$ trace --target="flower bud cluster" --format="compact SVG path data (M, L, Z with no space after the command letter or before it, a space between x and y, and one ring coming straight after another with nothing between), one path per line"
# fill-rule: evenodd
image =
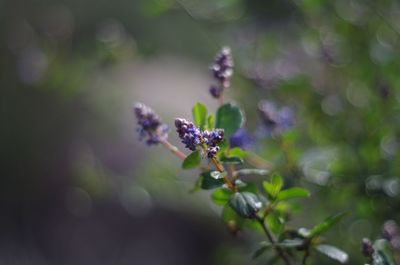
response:
M196 151L197 147L203 145L207 146L206 152L208 158L213 158L220 149L218 145L220 143L223 141L224 133L223 129L218 129L211 131L202 131L197 127L193 123L181 118L177 118L175 121L175 125L180 138L185 146L192 151Z
M210 132L206 130L206 131L203 132L203 138L204 142L207 146L207 154L208 158L213 158L220 149L221 148L217 145L222 142L224 137L224 130L220 129L217 129Z
M209 90L211 95L215 98L219 98L222 94L224 88L228 88L230 85L230 80L233 74L233 67L234 65L232 56L231 51L229 47L223 47L219 53L216 56L213 63L210 68L214 77L218 83L218 85L212 85Z
M279 109L276 106L273 102L266 100L261 100L258 105L259 112L264 126L268 133L278 134L282 133L287 130L294 126L295 120L294 112L291 108L287 107L283 107Z
M362 254L366 257L372 257L372 255L374 252L374 250L372 242L367 238L363 238L362 241L361 246L361 250Z
M149 107L141 103L136 103L134 106L134 112L138 122L137 122L140 127L137 129L139 133L141 140L145 138L148 145L154 145L158 144L161 139L166 139L168 135L168 130L169 130L167 125L162 123L162 122L158 115Z

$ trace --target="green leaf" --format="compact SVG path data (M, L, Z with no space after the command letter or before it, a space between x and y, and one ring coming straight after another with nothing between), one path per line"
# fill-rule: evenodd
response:
M264 188L264 189L271 198L275 199L278 194L280 191L283 185L283 178L279 175L273 175L271 181L272 182L265 181L264 180L262 184Z
M207 121L208 129L210 130L214 129L214 123L215 125L214 116L211 114L210 114L207 119Z
M197 102L193 107L192 109L192 113L195 125L201 128L201 129L205 129L205 127L207 120L207 110L206 106L201 103Z
M392 256L391 249L390 245L388 241L384 239L380 239L375 241L373 247L375 251L372 256L373 260L373 265L394 265L396 264L393 259Z
M199 165L201 161L201 157L199 151L195 151L186 157L182 164L182 168L185 169L191 169L195 168Z
M299 247L304 245L304 240L297 238L293 239L286 239L281 242L278 243L278 245L284 248L294 248Z
M236 213L230 206L226 204L223 209L222 214L223 221L227 224L228 224L230 229L235 229L236 231L242 228L245 220Z
M252 258L253 260L257 258L263 254L269 249L273 246L268 242L263 241L265 242L260 242L260 244L261 246L253 253Z
M218 108L216 115L216 128L222 128L224 129L225 137L227 140L232 135L243 125L244 121L244 116L242 111L238 106L234 105L231 103L227 103Z
M231 157L223 157L219 160L222 160L220 161L226 164L243 164L243 159L242 159L239 157L233 156L229 156Z
M296 198L309 197L310 195L310 193L306 190L302 188L298 187L294 187L282 191L278 193L277 197L277 201L287 200L289 199Z
M286 239L281 242L276 243L276 245L281 247L284 248L296 248L304 245L304 240L297 238L293 239ZM263 241L259 244L263 247L271 247L272 245L271 243L266 241Z
M209 171L201 173L200 177L201 181L200 185L199 185L201 189L207 190L216 188L221 187L224 183L223 179L216 179L211 176L211 173L214 171Z
M231 195L232 195L232 191L224 188L222 188L215 190L211 195L212 200L215 204L220 205L225 205L227 204L229 200Z
M242 169L235 171L235 175L240 176L256 175L260 175L260 176L264 175L268 175L269 171L268 170L258 169Z
M342 219L347 213L338 213L340 214L333 215L327 218L321 223L315 226L310 230L309 237L311 238L319 235L325 232Z
M258 190L256 184L252 183L245 183L238 179L235 182L235 184L239 189L240 192L248 192L256 194L258 193Z
M340 249L334 246L322 244L315 247L319 252L327 256L332 259L339 261L341 263L346 263L348 259L348 254Z
M247 156L247 153L239 147L234 147L229 150L229 156L235 156L240 158L243 159Z
M256 195L252 193L246 192L236 192L231 196L229 200L229 205L233 208L231 209L235 210L238 215L245 218L254 218L259 209L262 207L262 203L261 203Z

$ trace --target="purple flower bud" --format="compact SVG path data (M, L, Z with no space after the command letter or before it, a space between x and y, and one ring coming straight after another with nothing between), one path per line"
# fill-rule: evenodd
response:
M213 147L208 147L207 150L207 157L210 158L214 158L217 153L220 149L219 146L211 146Z
M216 55L214 62L210 67L214 77L221 85L225 88L229 87L230 83L230 79L233 74L233 66L234 66L230 48L228 47L223 47L220 52Z
M161 139L166 139L168 135L169 130L167 124L162 124L161 120L158 116L152 109L145 105L141 103L136 103L133 110L138 121L139 128L137 129L139 133L141 140L145 138L148 145L154 145L158 144Z
M222 93L222 89L214 85L211 85L209 91L211 95L215 98L219 98L220 97Z
M382 233L383 238L388 239L386 240L391 241L396 235L397 237L398 232L398 228L396 222L392 220L388 220L390 221L386 221L383 226Z
M219 150L218 144L219 144L223 141L224 137L224 130L222 129L217 129L210 132L208 131L204 131L203 134L202 133L204 143L207 145L207 155L209 158L213 158Z
M222 142L224 136L224 132L222 129L218 129L211 131L202 131L197 127L193 123L181 118L177 118L175 121L175 125L180 138L181 138L183 144L185 144L185 147L193 151L195 151L198 146L205 144L207 147L206 153L209 158L213 158L219 150L218 144Z
M180 138L181 138L183 144L185 144L185 147L193 151L195 151L197 146L201 144L203 140L202 139L202 135L200 129L196 127L193 123L186 120L184 119L179 118L175 119L175 125Z
M374 249L371 241L367 238L363 238L362 241L361 248L362 254L366 257L371 257L374 252Z

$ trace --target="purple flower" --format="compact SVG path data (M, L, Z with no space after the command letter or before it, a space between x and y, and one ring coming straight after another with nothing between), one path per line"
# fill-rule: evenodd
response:
M175 125L180 138L181 138L183 144L185 144L185 147L193 151L195 151L197 146L201 144L202 142L202 135L200 129L196 127L193 123L188 121L184 119L177 118L176 120L175 118Z
M224 136L224 132L222 129L218 129L211 131L202 131L197 127L193 123L181 118L177 118L175 121L175 125L180 138L185 147L193 151L195 151L198 146L203 145L207 146L206 152L208 157L212 159L219 150L218 144L222 142Z
M208 147L207 150L207 157L210 158L214 158L217 153L220 149L220 147L218 146L210 146L212 147Z
M230 80L233 74L233 69L234 63L231 55L231 51L229 47L223 47L219 53L216 56L213 63L210 67L212 73L218 84L216 85L212 85L209 90L210 94L215 98L220 98L225 88L228 88L230 85Z
M139 133L141 140L145 138L148 145L154 145L158 144L160 140L167 138L169 129L167 125L162 123L161 120L155 112L149 107L141 103L136 103L134 106L134 112L138 122L137 122L140 127L137 129Z
M255 140L252 135L249 134L246 129L242 128L241 128L233 134L230 138L230 146L231 148L235 147L239 147L243 149L248 149L254 144Z
M211 85L209 89L210 94L215 98L219 98L221 95L223 91L223 89L214 85Z
M230 83L230 79L233 74L233 66L234 66L230 48L228 47L223 47L220 52L216 55L214 62L210 67L214 77L216 79L221 83L222 87L229 87Z
M258 105L259 112L263 123L264 129L270 134L280 134L294 126L295 122L295 117L294 113L292 109L286 106L279 109L276 106L273 102L266 100L261 100Z
M366 257L371 257L374 252L374 249L371 241L367 238L363 238L362 241L361 246L361 250L362 254Z

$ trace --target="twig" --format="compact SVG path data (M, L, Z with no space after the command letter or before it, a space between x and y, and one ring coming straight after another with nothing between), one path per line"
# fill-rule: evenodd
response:
M287 265L291 265L291 263L289 259L286 255L282 248L278 245L277 246L277 242L274 236L267 226L266 226L262 217L257 216L256 219L262 227L269 240L276 250L278 254L284 262Z
M169 150L176 156L180 159L183 160L185 160L187 156L183 153L175 146L168 142L169 141L165 139L162 139L161 141L160 139L160 143Z
M233 192L237 192L237 188L235 186L231 181L227 175L223 175L223 178L225 183ZM222 173L226 170L224 168L221 164L216 158L211 158L211 160L215 166L218 171Z

